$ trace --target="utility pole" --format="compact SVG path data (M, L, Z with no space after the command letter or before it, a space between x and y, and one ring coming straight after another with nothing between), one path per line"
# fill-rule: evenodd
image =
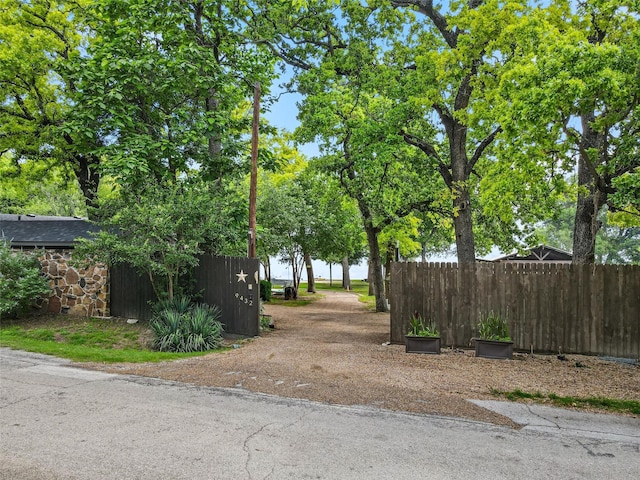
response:
M249 218L248 241L248 258L254 258L257 256L256 249L256 212L257 190L257 168L258 146L259 121L260 101L260 83L256 82L254 86L253 116L252 131L251 154L251 169L250 182L249 205Z

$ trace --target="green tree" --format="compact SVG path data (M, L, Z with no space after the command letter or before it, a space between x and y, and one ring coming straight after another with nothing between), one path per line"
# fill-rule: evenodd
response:
M315 234L317 239L315 257L331 265L336 263L341 265L342 273L342 288L351 289L350 273L349 269L351 265L360 263L366 256L366 238L360 213L356 202L345 194L335 178L315 173L312 177L312 190L315 200L314 208L317 214Z
M360 77L354 74L353 83L341 75L325 79L324 83L320 83L315 75L323 72L310 71L308 76L317 80L303 79L311 94L305 99L301 111L302 126L298 133L304 138L320 138L326 154L317 161L319 168L332 175L340 184L344 192L355 201L358 206L367 238L371 268L370 282L378 311L386 311L382 266L383 262L378 236L385 228L414 211L447 212L446 203L449 198L437 173L430 169L429 163L405 144L397 133L397 120L398 110L393 101L356 88ZM318 90L311 92L311 85L322 85ZM327 90L326 84L333 85Z
M142 183L147 176L175 178L196 167L204 177L221 182L226 175L236 173L247 157L247 140L245 134L249 129L251 117L246 114L256 81L261 82L266 90L274 74L270 54L247 40L244 23L249 11L246 3L221 0L197 0L181 2L160 2L145 0L109 0L94 3L87 13L95 32L95 38L88 47L87 58L81 58L73 65L78 91L74 128L77 132L104 139L104 145L96 151L107 158L103 170L123 184Z
M257 213L258 233L258 250L264 264L266 257L277 256L281 262L291 266L294 283L297 289L306 262L310 257L313 246L312 229L314 222L314 213L310 204L306 202L307 197L306 193L294 179L284 174L270 179L265 178L261 185L261 191L258 197Z
M73 102L76 92L76 86L67 69L69 62L81 56L84 39L83 8L88 3L84 0L69 2L1 0L0 5L0 124L0 154L9 153L18 166L26 160L47 163L56 162L62 165L63 171L71 167L88 207L95 206L99 177L98 167L101 159L91 151L97 146L93 137L71 133L69 129L69 115L74 106Z
M51 161L45 161L25 160L19 163L14 162L8 153L0 157L0 211L6 213L24 214L29 213L40 215L86 216L86 206L81 192L75 180L75 176L68 166Z
M452 2L448 5L438 6L434 2L422 0L390 1L395 8L410 7L417 15L410 20L406 42L397 42L393 50L395 69L400 80L394 98L408 106L406 118L399 123L404 140L422 151L441 175L449 191L453 205L452 218L458 262L475 262L476 250L486 251L493 243L508 247L532 232L528 225L544 216L552 206L547 169L523 155L498 162L498 146L504 142L502 120L495 112L495 97L507 67L522 55L518 37L514 35L534 10L526 1L482 1ZM534 186L515 195L519 182L513 171L515 163L516 172Z
M595 263L610 264L640 264L640 226L621 225L616 223L615 215L607 212L606 208L600 212L599 219L598 239L595 252ZM544 243L570 252L574 243L573 239L576 203L572 200L559 205L557 217L544 221L538 228L539 236Z
M511 138L527 138L531 147L527 151L533 157L552 156L563 157L569 168L576 167L578 180L573 239L573 262L578 263L593 263L596 257L596 239L601 222L599 213L607 206L610 211L625 210L637 215L638 170L640 166L638 152L638 116L639 100L638 66L640 62L640 33L637 2L624 2L604 0L588 0L575 5L566 1L553 1L548 9L541 11L513 35L524 40L520 42L525 53L504 79L500 96L509 101L509 108L504 110L503 122Z
M245 216L244 204L231 189L222 193L201 181L180 180L159 186L151 182L134 190L121 190L119 195L101 207L102 229L95 239L82 242L77 249L77 257L87 256L110 265L128 263L150 279L157 297L171 299L184 287L179 284L181 275L188 273L191 268L198 264L198 255L203 253L222 254L234 249L239 238L244 238L242 226L237 220Z
M416 147L424 158L421 162L432 187L431 173L441 176L440 184L423 197L423 202L449 218L454 229L459 262L474 262L479 233L481 250L488 250L494 237L503 244L511 243L526 234L519 226L533 218L538 219L545 210L530 205L550 205L543 201L549 189L539 188L534 194L519 196L527 208L508 205L515 213L500 219L493 213L487 196L478 196L482 189L493 184L479 182L494 160L493 150L503 130L491 109L504 67L519 51L513 45L513 33L529 11L525 1L492 1L454 2L444 7L435 6L433 1L410 1L373 1L363 5L357 1L328 2L299 1L297 11L283 15L281 2L263 13L278 20L270 23L280 25L279 33L265 27L278 46L279 56L296 70L295 86L305 97L300 115L306 135L321 135L328 139L327 154L339 155L359 153L364 135L369 135L367 160L375 162L380 153L398 144L390 136L395 134L408 145ZM403 152L401 162L410 169L416 157ZM505 184L511 180L507 173L498 177L495 170L493 178ZM347 139L349 146L338 153L335 146ZM355 128L354 123L370 123L369 130ZM325 133L340 123L343 131ZM385 168L378 170L378 176L385 178Z
M365 239L359 212L356 204L352 199L345 195L335 177L328 176L311 163L295 180L305 194L305 202L308 206L310 214L308 218L308 222L301 237L305 254L305 263L307 267L308 291L315 292L315 285L311 259L318 259L341 264L343 271L343 287L350 288L349 273L349 262L362 258Z

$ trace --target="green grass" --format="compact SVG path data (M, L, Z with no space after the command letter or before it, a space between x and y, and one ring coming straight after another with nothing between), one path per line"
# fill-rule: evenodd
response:
M351 280L351 292L352 292L358 295L359 301L366 305L368 310L375 311L375 297L369 295L369 283L362 280ZM325 290L340 291L344 292L341 280L334 280L330 286L329 281L316 281L316 289L320 291ZM304 288L306 289L306 283Z
M272 305L280 305L294 307L304 306L324 297L321 291L337 291L344 292L342 285L341 280L334 280L330 286L329 280L324 280L320 281L316 280L316 294L307 293L308 282L301 282L299 286L297 300L286 300L281 296L272 296L268 303ZM351 292L358 295L359 301L365 304L368 310L375 311L375 296L368 296L369 284L362 280L353 280Z
M532 393L522 391L518 389L508 392L501 391L496 389L491 389L491 393L497 396L503 397L513 401L522 400L532 400L539 403L550 403L553 405L563 407L586 408L590 407L613 412L637 414L640 414L640 401L632 400L611 399L602 397L589 397L585 398L571 397L564 397L551 393L546 395L539 392Z
M51 355L76 361L110 363L123 362L130 363L163 361L202 355L209 352L202 352L186 354L180 353L156 352L149 347L150 330L146 321L135 324L129 324L122 319L106 319L78 318L65 315L55 315L42 317L31 317L0 326L0 347L4 347Z
M323 297L316 294L307 294L303 293L298 295L298 297L295 301L294 299L286 300L280 296L272 296L268 304L275 305L280 305L292 307L298 307L307 305L318 299ZM300 288L300 292L303 292L302 288Z

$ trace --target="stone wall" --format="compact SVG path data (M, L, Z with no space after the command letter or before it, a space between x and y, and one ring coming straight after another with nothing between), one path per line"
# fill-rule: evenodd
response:
M39 258L44 272L47 276L52 290L52 295L44 301L43 310L52 313L66 313L77 316L109 316L109 289L108 268L103 264L99 264L85 268L71 264L71 250L47 250Z

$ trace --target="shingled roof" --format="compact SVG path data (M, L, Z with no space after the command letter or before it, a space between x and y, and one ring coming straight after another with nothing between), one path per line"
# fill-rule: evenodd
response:
M557 248L544 245L540 245L529 250L528 254L524 255L519 255L515 253L492 260L494 262L524 262L528 261L541 262L571 262L572 258L572 254Z
M77 238L91 238L91 232L97 232L99 228L85 219L74 217L0 214L0 239L8 240L11 247L18 248L73 248Z

